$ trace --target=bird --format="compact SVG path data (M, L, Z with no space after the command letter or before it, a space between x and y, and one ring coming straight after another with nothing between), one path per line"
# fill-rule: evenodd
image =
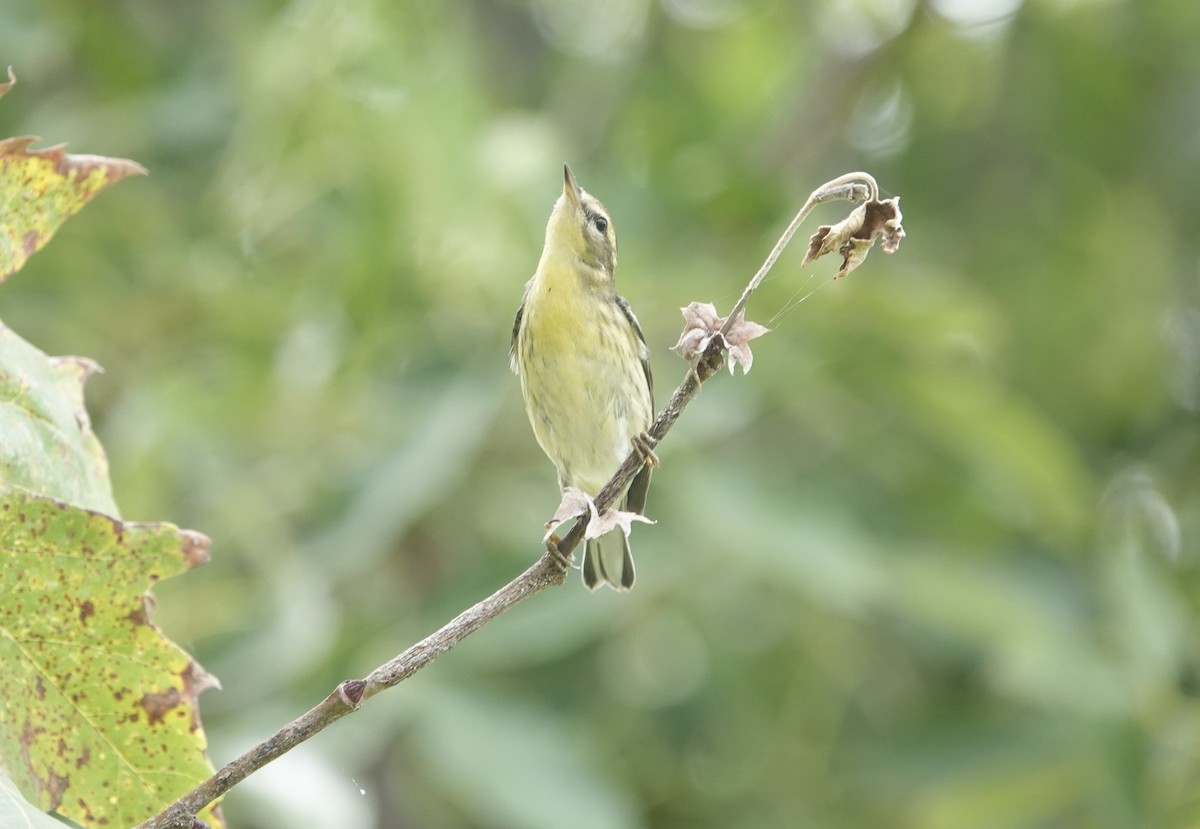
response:
M654 418L653 381L644 335L631 306L616 290L617 238L612 219L602 203L579 186L569 166L564 164L563 190L549 215L542 254L533 277L527 283L514 322L510 347L511 367L520 380L524 403L536 440L556 468L563 501L580 492L591 502L635 447L646 461L615 506L615 515L644 514L652 466L657 463L648 431ZM581 571L585 586L592 591L605 584L621 592L634 587L635 571L626 532L619 529L586 541ZM555 553L557 538L550 534L548 546Z

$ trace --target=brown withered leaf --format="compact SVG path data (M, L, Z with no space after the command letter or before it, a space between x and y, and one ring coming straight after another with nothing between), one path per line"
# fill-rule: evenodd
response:
M745 320L743 312L739 312L728 332L724 335L730 359L729 366L732 375L736 364L741 364L744 375L750 370L753 359L748 342L769 332L769 328L757 323Z
M543 541L548 540L557 527L567 521L585 514L590 514L590 520L585 531L585 539L594 539L605 535L615 529L620 528L628 538L634 521L650 524L657 523L638 513L609 508L602 513L598 513L593 499L575 487L567 487L563 493L562 501L550 521L546 523L546 532Z
M832 226L822 225L811 238L802 266L835 250L842 254L843 261L834 278L846 275L860 265L877 240L885 253L894 253L905 235L902 225L902 216L899 206L899 197L883 200L872 199L855 208L846 219Z
M678 352L682 358L693 364L703 354L714 335L720 331L724 321L718 314L714 305L710 303L693 302L681 309L685 322L685 327L678 342L671 348Z

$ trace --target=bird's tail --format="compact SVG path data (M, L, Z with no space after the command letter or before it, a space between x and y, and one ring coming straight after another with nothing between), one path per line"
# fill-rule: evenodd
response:
M635 573L628 540L624 532L618 528L597 539L591 539L586 541L582 569L582 574L585 586L590 590L595 590L604 582L617 591L626 591L633 588Z

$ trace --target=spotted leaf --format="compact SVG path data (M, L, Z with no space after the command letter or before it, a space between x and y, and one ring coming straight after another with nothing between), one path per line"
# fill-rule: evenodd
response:
M163 636L151 622L149 588L162 579L207 561L208 538L167 524L135 524L10 487L0 486L0 570L5 576L0 599L0 765L28 800L45 811L55 811L85 826L134 826L211 774L198 713L197 695L216 682L186 653ZM205 819L213 826L221 823L211 812Z
M76 213L101 189L129 175L146 174L145 169L133 161L94 155L67 154L65 144L42 149L31 149L37 139L28 135L0 140L0 282L19 269L31 255L42 248L65 220ZM16 81L10 67L7 83L0 83L0 96L9 91Z

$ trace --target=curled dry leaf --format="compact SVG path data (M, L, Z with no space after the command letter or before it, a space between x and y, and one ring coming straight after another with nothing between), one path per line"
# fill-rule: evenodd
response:
M558 527L567 521L580 516L586 513L590 513L592 521L596 519L597 511L593 500L580 490L574 487L567 487L563 492L561 502L551 519L545 524L546 532L543 541L547 541Z
M632 529L632 523L636 521L641 523L652 524L657 522L636 512L619 510L611 508L606 510L590 522L585 532L585 539L594 539L599 538L618 528L623 532L626 537L630 536Z
M729 356L729 368L732 375L735 365L741 365L745 374L750 370L753 358L748 342L769 332L769 328L754 322L745 320L743 312L739 311L728 330L723 332L727 318L719 316L714 306L710 303L693 302L681 310L685 319L685 327L678 342L672 348L693 365L706 350L714 337L719 337Z
M568 487L564 490L562 500L554 515L546 525L547 531L542 541L548 540L556 528L563 523L586 513L590 513L590 520L585 531L585 539L593 539L601 537L619 527L628 538L634 521L651 524L656 522L637 513L610 508L599 514L593 499L575 487Z
M743 369L743 374L748 373L752 364L752 355L748 342L769 332L769 328L757 323L745 320L744 313L739 311L728 331L723 335L727 344L730 360L729 365L730 373L733 374L735 364L740 364Z
M685 318L685 327L678 342L671 348L678 352L682 358L694 364L697 359L703 354L714 335L718 334L724 321L718 314L714 305L710 303L693 302L680 310Z
M842 254L844 260L834 278L846 275L860 265L878 237L882 239L881 246L885 253L894 253L905 235L902 225L902 216L899 206L899 197L880 201L873 198L858 207L843 221L831 226L821 226L811 238L802 266L835 250Z

